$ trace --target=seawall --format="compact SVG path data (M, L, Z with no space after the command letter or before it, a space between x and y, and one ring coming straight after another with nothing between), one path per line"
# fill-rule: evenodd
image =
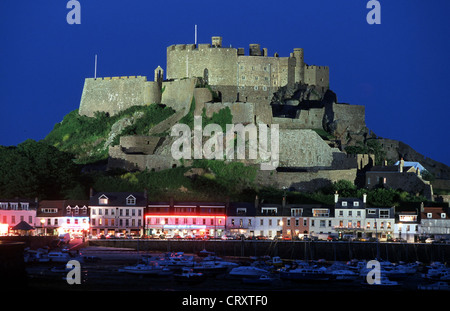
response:
M204 249L215 252L220 256L237 256L244 257L268 255L273 256L279 256L284 259L299 259L314 260L323 259L328 260L347 261L353 259L363 259L370 260L377 257L377 250L381 259L396 262L400 261L411 262L419 261L425 263L436 261L446 262L450 260L450 245L444 244L400 243L353 242L299 241L229 240L190 241L186 240L118 240L89 240L89 246L98 246L124 248L132 248L141 251L167 252L169 251L191 253L196 253Z

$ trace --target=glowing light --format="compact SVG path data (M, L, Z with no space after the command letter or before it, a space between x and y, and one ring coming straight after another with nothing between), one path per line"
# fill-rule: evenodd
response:
M8 234L8 224L4 224L0 223L0 235L4 235Z

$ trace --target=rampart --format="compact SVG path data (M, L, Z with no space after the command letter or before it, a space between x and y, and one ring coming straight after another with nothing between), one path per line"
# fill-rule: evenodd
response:
M156 82L147 81L146 76L122 76L120 77L86 78L80 103L79 114L93 117L96 111L108 112L111 116L130 107L140 105L144 105L161 102L161 92L160 85Z

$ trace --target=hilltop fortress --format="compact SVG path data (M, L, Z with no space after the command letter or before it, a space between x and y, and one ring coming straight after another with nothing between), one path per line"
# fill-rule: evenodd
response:
M276 53L270 57L268 50L257 44L250 44L246 55L245 48L222 47L222 37L212 37L211 44L178 44L167 47L167 57L166 72L159 66L155 69L153 81L148 81L146 76L125 76L106 78L86 78L79 108L79 114L91 117L98 111L113 115L132 106L138 105L161 104L173 108L176 113L150 130L148 136L121 136L120 145L110 147L108 166L135 170L151 169L159 170L188 164L173 159L170 154L170 146L174 139L167 134L171 127L192 110L191 104L195 105L193 114L199 116L205 113L209 117L224 108L230 108L233 123L279 125L280 130L279 139L280 143L279 168L276 172L259 172L257 180L261 184L305 190L312 190L340 179L346 179L354 182L364 178L359 175L374 164L374 155L347 155L342 148L365 140L371 133L366 127L364 106L338 103L336 95L329 88L330 75L328 66L309 65L305 62L303 49L295 47L288 57L281 57ZM254 161L243 160L248 165L259 164Z

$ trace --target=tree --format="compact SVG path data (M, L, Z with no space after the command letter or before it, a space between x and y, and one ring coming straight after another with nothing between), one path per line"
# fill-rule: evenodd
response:
M33 140L27 140L16 147L0 147L0 196L6 197L51 198L60 198L64 197L67 190L71 189L76 185L79 174L79 169L73 162L72 155L59 151L54 147L41 142L37 142Z

